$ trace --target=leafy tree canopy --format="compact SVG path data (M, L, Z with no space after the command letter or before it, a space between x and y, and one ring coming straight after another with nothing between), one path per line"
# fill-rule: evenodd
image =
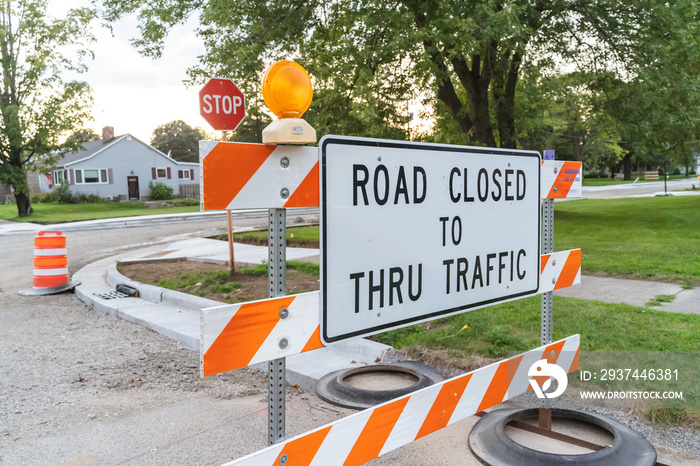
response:
M67 142L71 143L76 142L80 143L93 141L101 139L101 136L94 132L94 130L87 128L82 128L75 131L67 138Z
M160 126L155 129L151 141L151 145L166 154L170 153L170 156L176 160L186 162L199 162L199 141L207 138L206 132L202 129L197 127L193 128L181 120L175 120Z
M144 0L105 0L108 21L133 12L139 15L142 36L133 42L146 55L159 56L169 28L196 13L200 23L198 31L207 49L199 64L188 71L193 84L213 75L231 77L244 89L254 115L260 115L259 80L266 66L281 58L294 58L310 72L315 89L313 103L305 118L322 134L329 133L395 138L422 137L434 141L543 149L530 143L548 141L547 133L563 133L574 157L605 152L614 159L629 149L617 143L631 131L630 127L648 125L615 107L615 99L643 84L646 89L665 90L668 106L687 89L698 95L697 76L681 85L697 65L698 8L697 1L541 0L394 0L269 0L252 2L245 0L165 0L155 3ZM680 119L690 122L680 131L685 136L698 130L693 117L674 111L661 115L662 124L676 127ZM434 122L434 127L425 134L416 134L412 128L414 116ZM673 143L645 140L649 152ZM641 118L648 114L641 110L633 114ZM660 139L673 133L660 132ZM637 98L624 102L633 105Z
M82 126L89 117L89 107L92 100L91 92L86 82L66 81L61 76L66 72L82 72L86 70L85 60L93 56L86 47L93 39L89 32L89 23L95 16L94 10L84 8L70 10L65 18L55 19L47 15L45 0L4 0L0 6L0 55L2 70L0 85L0 182L13 188L20 217L32 214L26 173L39 162L45 167L51 167L64 153L76 150L79 144L78 140L67 140L61 144L62 137Z

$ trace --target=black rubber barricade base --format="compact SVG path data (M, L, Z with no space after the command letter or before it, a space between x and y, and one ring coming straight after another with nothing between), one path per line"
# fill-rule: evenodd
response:
M469 436L469 446L473 454L484 464L495 466L578 465L655 465L657 456L656 451L652 444L638 433L614 420L599 415L564 409L552 409L552 417L570 419L588 423L610 432L614 438L612 443L597 451L585 454L555 454L531 449L512 440L505 432L506 425L511 422L538 415L538 408L532 409L504 409L492 411L483 416L474 426Z
M74 289L76 286L80 285L81 281L69 281L68 283L54 287L42 288L33 288L26 290L19 291L19 295L30 296L37 296L55 294Z
M444 380L442 376L433 368L414 361L404 361L390 364L382 364L343 369L332 372L323 377L316 383L315 392L323 400L335 405L353 409L365 409L413 392ZM415 378L416 382L409 386L396 389L365 389L352 386L345 382L347 378L361 374L379 373L381 372L409 376Z

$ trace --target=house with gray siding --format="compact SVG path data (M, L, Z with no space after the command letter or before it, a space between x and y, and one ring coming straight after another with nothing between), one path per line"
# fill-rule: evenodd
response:
M150 193L149 182L161 182L171 187L176 195L181 192L197 192L200 178L200 167L198 163L178 162L157 149L129 134L114 136L113 127L104 127L102 140L82 143L84 150L66 155L58 163L54 171L38 175L40 192L50 192L57 186L64 182L69 183L72 194L95 194L103 198L126 200L139 200L146 199Z

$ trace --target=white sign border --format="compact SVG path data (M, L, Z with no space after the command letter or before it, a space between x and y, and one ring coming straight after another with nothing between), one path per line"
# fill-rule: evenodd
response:
M327 267L327 255L325 250L327 242L327 203L326 166L327 146L332 144L379 147L399 149L416 149L437 151L475 153L485 155L498 155L538 157L538 183L537 192L540 192L542 175L541 164L542 158L540 153L535 151L441 144L332 135L324 135L319 143L320 172L319 176L320 224L320 315L320 338L325 346L352 338L372 335L432 320L437 318L450 316L500 303L506 302L538 294L540 287L540 259L542 240L541 222L542 218L541 207L542 203L540 198L537 216L538 234L537 285L535 289L453 308L433 312L419 316L337 336L328 339L326 320L328 285L325 279Z

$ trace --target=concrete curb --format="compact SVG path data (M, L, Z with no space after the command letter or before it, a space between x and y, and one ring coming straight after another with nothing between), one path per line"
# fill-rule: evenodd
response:
M107 281L111 286L115 287L119 284L124 284L129 286L138 290L142 298L155 303L161 303L176 306L197 313L202 309L217 306L224 304L220 302L180 292L138 282L122 275L117 269L117 265L118 261L114 261L109 267L107 271Z
M115 272L117 259L120 255L100 260L86 266L74 274L74 278L80 279L81 285L75 288L75 294L83 302L94 309L114 317L123 319L150 329L162 335L177 341L187 348L194 350L199 350L199 327L200 319L198 314L183 308L161 302L158 287L149 287L147 293L151 297L159 299L153 301L142 298L127 297L116 292L115 287L108 281L109 269L113 267ZM149 286L140 284L144 287Z
M133 251L100 260L86 266L74 274L73 278L82 282L75 290L76 296L87 305L110 316L117 317L147 328L176 341L191 350L200 352L200 309L220 306L224 303L141 283L124 276L116 268L119 259L134 255ZM328 373L341 369L379 363L392 347L374 341L359 338L286 358L287 381L313 393L316 382ZM115 289L118 284L123 284L139 290L140 298L124 296ZM268 365L263 363L252 367L266 372ZM146 248L135 253L144 254L159 248Z

